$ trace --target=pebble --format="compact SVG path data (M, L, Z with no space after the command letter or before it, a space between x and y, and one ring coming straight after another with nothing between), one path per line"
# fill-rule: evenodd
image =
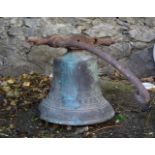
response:
M83 127L78 127L75 132L75 134L80 134L88 131L89 129L89 127L87 126Z
M66 129L67 131L71 131L72 129L72 127L71 126L67 126Z
M92 132L92 133L88 131L88 132L85 133L85 137L97 138L95 137L97 137L95 133Z
M53 74L51 73L49 76L49 78L53 78Z

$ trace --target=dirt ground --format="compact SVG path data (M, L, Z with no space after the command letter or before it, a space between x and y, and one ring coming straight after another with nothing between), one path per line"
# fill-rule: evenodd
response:
M30 74L24 74L16 78L10 77L0 77L0 82L0 137L12 138L17 137L44 137L42 138L49 137L64 137L71 138L75 137L79 138L83 137L84 138L93 137L102 138L106 137L107 138L113 137L114 138L119 137L123 138L130 137L155 137L155 110L153 109L149 112L142 112L139 106L137 105L133 95L133 89L131 85L125 80L115 78L101 77L100 82L103 94L106 99L111 103L115 110L116 114L114 118L106 123L102 123L89 126L75 127L58 125L49 123L42 121L39 117L39 113L37 109L38 105L41 101L48 93L51 80L48 76L47 76L34 73ZM152 90L151 95L152 100L150 104L154 105L155 94Z

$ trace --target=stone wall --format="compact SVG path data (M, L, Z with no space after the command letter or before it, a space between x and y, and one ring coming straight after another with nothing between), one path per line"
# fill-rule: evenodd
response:
M30 49L30 45L25 41L25 38L31 36L46 36L54 34L64 34L79 33L86 34L90 36L101 37L111 37L117 42L109 47L101 47L104 51L110 54L123 64L128 66L136 75L146 77L144 76L155 75L155 65L153 61L152 54L153 46L155 39L155 18L102 18L98 18L93 18L0 18L0 75L11 75L15 76L27 72L35 71L36 72L46 74L50 74L54 58L63 54L67 51L61 48L60 49L56 49L45 46L35 46ZM111 74L115 71L113 68L104 62L99 59L100 74Z

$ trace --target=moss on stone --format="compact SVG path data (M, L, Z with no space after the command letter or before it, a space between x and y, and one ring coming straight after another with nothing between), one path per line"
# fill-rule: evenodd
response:
M127 93L131 94L133 91L133 86L128 82L124 80L118 80L120 81L115 80L111 80L106 78L102 80L100 80L100 85L103 93L108 94L114 94L112 93L119 94L123 94L121 93L126 94L126 93L129 94Z

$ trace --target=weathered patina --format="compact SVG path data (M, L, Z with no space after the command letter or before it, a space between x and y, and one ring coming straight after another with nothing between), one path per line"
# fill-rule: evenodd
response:
M53 78L49 94L47 96L39 105L40 117L42 119L49 122L58 124L71 125L77 126L78 125L85 125L94 124L102 122L109 120L113 117L115 113L113 108L107 100L103 97L102 92L100 88L98 77L98 72L97 61L95 57L86 52L79 50L75 52L73 50L54 60L53 69Z

